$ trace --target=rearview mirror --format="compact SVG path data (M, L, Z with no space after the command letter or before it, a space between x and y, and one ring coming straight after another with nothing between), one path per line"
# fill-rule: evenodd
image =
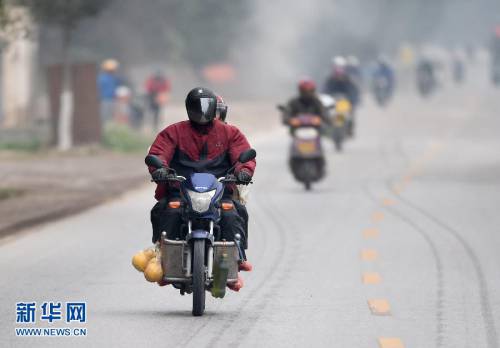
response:
M160 159L160 158L154 155L148 155L147 157L146 155L145 161L146 165L158 169L163 167L163 163Z
M282 112L285 112L286 111L286 107L282 105L277 105L277 109Z
M256 158L256 152L254 149L250 149L243 152L239 155L239 159L238 159L240 163L245 163L250 161Z

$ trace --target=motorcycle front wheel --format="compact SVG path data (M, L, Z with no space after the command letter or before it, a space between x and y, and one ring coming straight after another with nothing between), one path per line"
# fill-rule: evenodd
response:
M192 280L193 278L193 299L192 316L202 316L204 312L205 308L205 284L206 280L205 263L205 240L200 239L198 240L194 240L193 249Z

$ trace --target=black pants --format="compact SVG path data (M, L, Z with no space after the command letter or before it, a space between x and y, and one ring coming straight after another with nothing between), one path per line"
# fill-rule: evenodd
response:
M169 200L166 198L157 202L151 211L151 220L153 232L152 241L154 244L159 240L162 231L166 231L168 239L182 238L181 233L181 227L183 223L182 216L182 209L178 208L170 208L168 205ZM234 208L230 210L221 210L221 218L218 224L221 231L221 238L229 241L233 241L236 234L240 234L242 245L246 250L247 246L248 216L246 208L238 202L234 202Z

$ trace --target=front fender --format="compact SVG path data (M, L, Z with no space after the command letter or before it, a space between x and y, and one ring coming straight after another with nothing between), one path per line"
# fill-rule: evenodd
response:
M202 230L193 230L191 233L186 236L186 242L188 242L188 243L192 240L201 239L205 239L209 241L212 246L214 243L214 236L209 233L208 231Z

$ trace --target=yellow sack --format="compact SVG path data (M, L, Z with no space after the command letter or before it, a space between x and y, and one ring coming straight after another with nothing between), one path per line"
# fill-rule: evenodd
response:
M132 259L132 264L138 271L143 272L146 268L149 262L155 255L155 251L152 247L147 249L143 250L134 255Z
M144 272L145 279L150 282L158 282L162 280L163 276L163 272L161 264L159 258L155 257L153 257L148 263Z

